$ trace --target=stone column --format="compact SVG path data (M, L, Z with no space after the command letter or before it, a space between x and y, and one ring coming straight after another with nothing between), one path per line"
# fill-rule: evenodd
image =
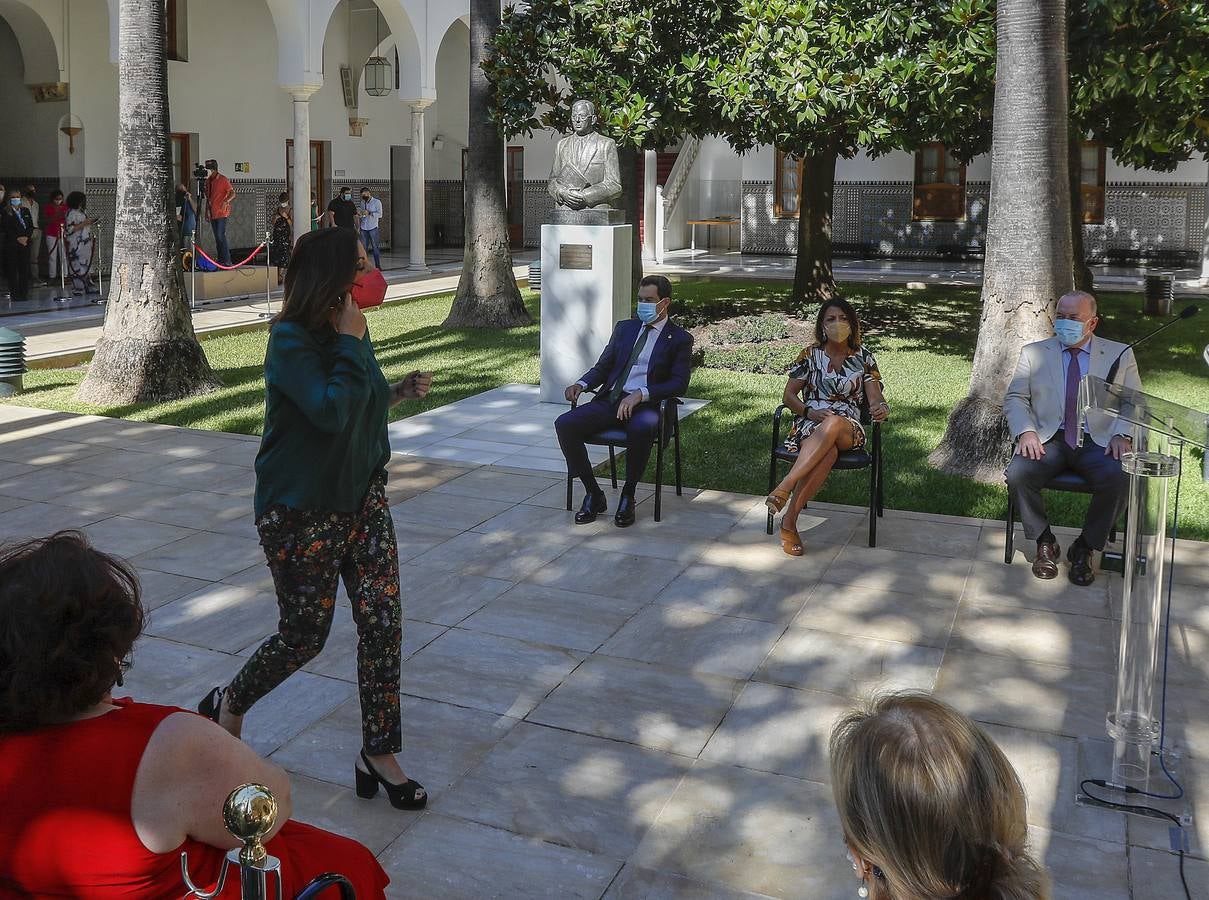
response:
M294 237L295 242L303 235L311 230L310 213L310 198L311 192L309 99L318 90L318 86L296 86L288 89L293 99L294 126L293 139L293 169L291 190L293 195Z
M646 150L644 154L644 185L642 258L647 261L654 261L656 257L657 223L657 181L658 157L656 151Z
M425 135L424 118L426 109L432 104L432 100L416 100L411 102L412 112L412 122L410 172L410 255L409 270L427 271L425 253L426 233L425 188L426 184L425 161L427 146Z

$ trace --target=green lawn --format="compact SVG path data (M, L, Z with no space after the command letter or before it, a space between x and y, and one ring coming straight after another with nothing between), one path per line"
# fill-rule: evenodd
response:
M939 474L925 460L943 430L949 409L966 391L979 314L977 289L935 287L922 292L881 285L845 285L845 291L867 321L867 345L876 352L894 414L885 430L886 504L890 507L989 518L1003 517L1007 505L1004 488ZM440 327L452 300L448 295L383 307L368 315L387 377L396 378L417 367L434 370L434 388L423 404L407 403L395 409L396 416L412 415L509 382L536 382L538 375L538 328L534 326L509 332L447 331ZM711 400L710 405L686 421L683 430L686 480L690 485L762 494L766 489L770 415L780 397L784 376L699 368L694 371L690 394ZM216 337L203 344L226 387L211 395L172 403L98 409L78 404L72 396L84 369L33 371L26 376L27 391L8 402L256 435L264 417L262 365L266 331ZM1176 325L1163 339L1138 350L1145 389L1172 401L1209 410L1209 376L1199 353L1209 340L1209 316ZM680 283L676 292L679 314L690 324L703 324L740 315L786 311L786 282L716 282ZM1181 507L1183 536L1209 539L1209 488L1200 481L1201 455L1188 452ZM1113 294L1101 299L1102 336L1130 341L1156 325L1140 314L1140 296ZM835 473L819 498L840 503L863 504L867 480L862 473ZM1050 501L1056 522L1075 525L1085 501L1073 495L1054 495ZM538 313L537 295L527 295L533 313Z

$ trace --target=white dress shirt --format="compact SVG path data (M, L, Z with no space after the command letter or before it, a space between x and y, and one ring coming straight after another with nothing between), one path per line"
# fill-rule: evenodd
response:
M651 325L645 345L635 361L623 388L623 395L627 395L636 391L641 391L643 401L649 400L650 394L648 387L648 374L651 356L662 331L668 320L666 315ZM641 339L642 330L649 326L642 325L635 342ZM588 387L582 380L577 383L582 387Z
M371 197L368 201L363 200L359 201L358 205L361 213L360 228L363 230L372 230L379 227L380 220L383 213L383 209L381 201L375 197Z

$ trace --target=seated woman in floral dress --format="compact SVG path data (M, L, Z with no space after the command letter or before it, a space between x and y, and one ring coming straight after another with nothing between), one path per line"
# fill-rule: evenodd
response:
M780 541L786 554L799 557L804 552L797 526L797 517L807 502L817 494L840 454L863 446L866 438L859 411L866 398L873 422L885 421L890 409L884 399L880 374L873 355L861 345L861 325L855 309L846 301L837 297L822 304L815 320L815 343L803 350L791 368L782 403L796 415L784 447L799 455L787 474L765 500L770 513L778 513L788 505L780 527Z

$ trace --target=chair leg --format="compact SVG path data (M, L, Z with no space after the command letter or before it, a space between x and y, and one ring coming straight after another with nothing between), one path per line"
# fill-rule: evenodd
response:
M1012 564L1014 553L1014 526L1016 514L1014 501L1009 492L1005 544L1005 555L1004 560L1005 564Z
M680 437L680 429L679 425L678 412L674 412L675 417L673 421L674 457L675 467L676 491L677 496L682 496L682 471Z
M878 459L876 463L877 469L877 515L880 517L884 516L884 473L882 457L879 449Z
M618 487L617 478L617 473L615 453L615 449L613 445L609 445L609 452L610 470L612 487L615 491Z
M566 507L567 511L571 511L573 508L573 479L569 470L568 472L566 486Z
M771 494L776 484L777 464L777 459L775 455L771 455L770 460L768 488L766 494ZM774 515L770 510L767 515L766 532L769 536L773 534L774 524Z
M661 500L663 457L664 456L663 447L662 432L657 437L656 463L654 521L659 522L661 518Z
M872 548L876 547L877 527L878 512L877 508L878 488L877 469L876 464L870 466L870 485L869 489L870 493L869 504L869 537L868 546Z

